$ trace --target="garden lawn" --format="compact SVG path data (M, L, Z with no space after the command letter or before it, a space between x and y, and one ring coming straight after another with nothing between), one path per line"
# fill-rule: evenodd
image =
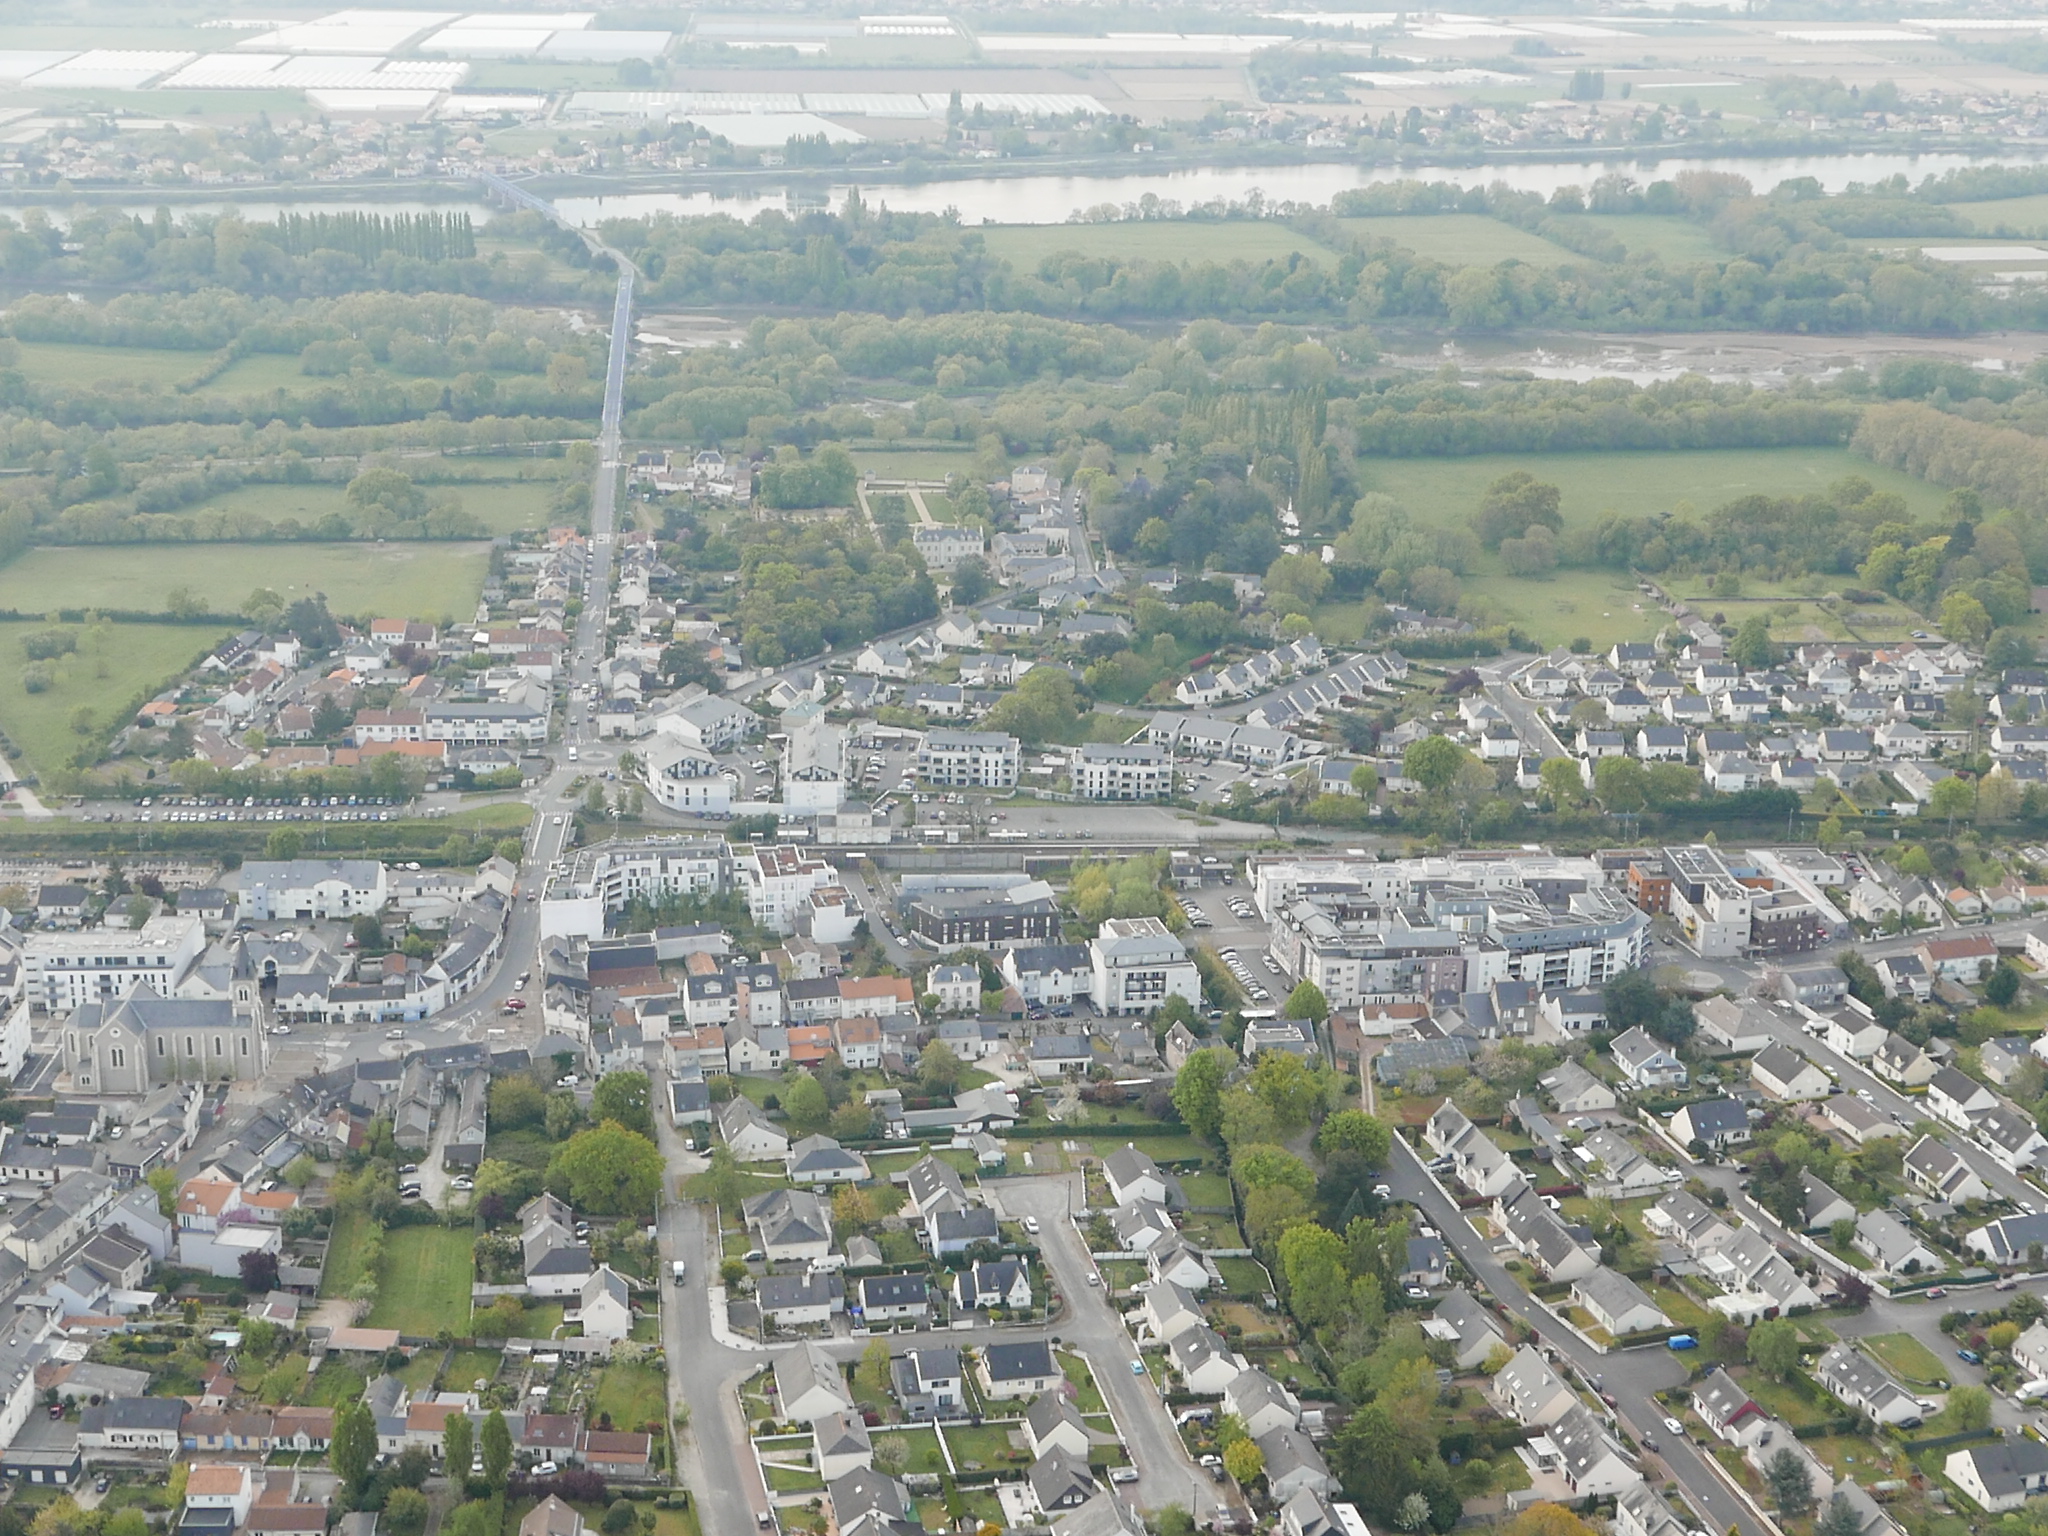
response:
M1708 1310L1676 1286L1659 1284L1645 1288L1648 1294L1674 1324L1697 1334L1706 1327L1711 1319Z
M1192 1243L1201 1250L1240 1248L1247 1246L1235 1222L1228 1217L1219 1215L1193 1215L1183 1218L1182 1229Z
M904 1470L909 1473L944 1473L947 1467L938 1443L936 1431L927 1425L873 1432L872 1443L878 1447L886 1441L897 1441L905 1447L906 1459Z
M1102 1394L1084 1356L1057 1350L1055 1354L1065 1375L1076 1391L1075 1407L1084 1415L1106 1412L1106 1408Z
M1256 1297L1272 1291L1272 1284L1263 1267L1257 1260L1249 1258L1223 1258L1212 1261L1231 1295Z
M399 1329L402 1333L432 1337L445 1329L466 1334L471 1314L470 1294L474 1271L474 1232L420 1224L389 1230L385 1233L377 1301L365 1326Z
M1178 1177L1190 1208L1211 1208L1223 1211L1234 1209L1231 1189L1228 1178L1222 1174L1204 1171L1193 1173L1182 1173Z
M1209 1149L1192 1135L1156 1136L1138 1137L1097 1136L1090 1144L1096 1156L1105 1158L1124 1147L1127 1141L1134 1142L1157 1162L1161 1164L1201 1160Z
M454 1354L445 1375L449 1390L463 1392L472 1390L477 1379L489 1382L495 1379L502 1364L502 1355L497 1351L478 1349L459 1349Z
M667 1417L667 1396L665 1375L650 1366L620 1363L607 1366L602 1372L590 1403L591 1417L609 1412L614 1429L627 1432L637 1431L649 1423L664 1423Z
M1022 1427L1020 1423L986 1423L976 1426L947 1425L943 1432L958 1470L992 1469L1030 1461L1028 1453L1022 1452L1011 1443L1011 1434Z
M1788 1382L1778 1382L1753 1370L1747 1373L1742 1382L1743 1387L1765 1412L1784 1420L1793 1429L1824 1424L1833 1416L1831 1401L1804 1377L1796 1375Z
M363 1239L369 1234L372 1224L367 1214L360 1212L345 1212L337 1215L332 1225L328 1252L319 1294L326 1298L347 1296L362 1276L363 1268L359 1258Z
M403 1382L414 1397L426 1397L431 1391L435 1380L439 1374L444 1352L436 1348L427 1348L419 1351L394 1374Z
M95 631L83 625L50 625L39 622L0 622L0 729L38 774L46 777L62 767L83 747L95 748L132 719L134 710L183 673L222 638L224 631L211 626L160 624L114 624ZM29 693L22 675L28 659L22 643L26 635L53 629L75 638L78 651L49 663L51 683L43 692ZM62 605L17 594L11 603L42 612ZM23 562L45 554L66 557L100 553L69 549L29 552ZM12 575L12 566L0 576L2 583Z
M1908 1386L1945 1387L1950 1377L1941 1361L1919 1341L1905 1332L1864 1337L1858 1341L1865 1350Z

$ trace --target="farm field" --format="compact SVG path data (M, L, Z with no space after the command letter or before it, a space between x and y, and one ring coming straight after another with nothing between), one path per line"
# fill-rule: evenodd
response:
M1946 488L1872 463L1843 449L1797 447L1768 449L1520 454L1361 460L1361 475L1368 489L1385 491L1424 519L1465 517L1477 509L1489 482L1518 468L1562 488L1561 512L1568 528L1594 521L1605 511L1640 516L1668 511L1680 500L1689 500L1703 513L1749 494L1784 496L1818 492L1847 475L1861 476L1879 490L1897 492L1916 517L1936 515L1947 498Z
M446 1329L459 1333L466 1330L471 1315L470 1288L472 1281L474 1235L468 1231L421 1225L390 1229L385 1233L377 1300L365 1326L396 1328L407 1334L432 1336Z
M32 549L0 571L0 608L41 612L64 606L162 611L171 590L184 586L209 608L232 612L258 587L271 587L289 600L314 592L323 592L336 616L450 618L472 612L486 572L488 548L483 542L377 544L347 543L163 544Z
M1090 256L1153 261L1260 261L1286 258L1296 252L1334 267L1340 255L1324 245L1275 221L1173 221L1033 226L981 226L972 231L984 237L989 252L1028 270L1047 257L1066 250Z
M182 350L27 341L20 341L18 368L31 382L41 384L93 385L102 383L155 384L167 388L200 372L212 354L204 349Z
M1728 253L1713 240L1707 227L1674 215L1582 214L1568 216L1572 225L1594 227L1610 232L1626 246L1631 254L1653 255L1668 264L1726 260Z
M523 481L492 476L475 482L424 485L422 489L430 500L447 496L460 501L463 510L480 521L493 534L545 527L549 521L549 506L557 481ZM330 483L249 484L221 494L176 515L185 516L214 512L262 517L277 523L289 518L308 524L332 512L346 516L349 511L345 485Z
M1456 265L1489 265L1511 259L1543 266L1588 260L1538 236L1483 214L1393 215L1343 218L1339 221L1346 231L1361 238L1386 238L1425 257Z
M2048 194L2036 194L2017 198L1953 203L1945 205L1969 221L1976 231L1986 233L2004 229L2032 233L2048 233Z
M0 623L0 728L26 761L43 779L66 764L81 746L103 740L127 720L127 710L180 674L222 638L223 631L196 625L127 624L107 626L97 638L87 627L24 621ZM39 693L29 693L22 674L28 659L22 636L48 630L76 636L79 651L50 664L51 686ZM75 730L81 709L91 712L86 731Z

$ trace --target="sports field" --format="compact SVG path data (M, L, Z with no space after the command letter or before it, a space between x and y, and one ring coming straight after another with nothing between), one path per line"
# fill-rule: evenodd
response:
M97 607L161 612L174 588L187 588L209 610L234 612L257 587L270 587L289 600L319 591L335 616L453 618L472 613L488 566L488 545L479 542L374 544L354 542L107 546L33 549L0 570L0 607L39 613L62 607Z
M465 1333L471 1316L470 1291L473 1278L473 1232L419 1224L386 1231L376 1303L365 1326L399 1329L403 1334L433 1337L444 1329Z
M1597 519L1605 510L1640 516L1670 511L1684 499L1704 513L1747 494L1786 496L1820 492L1844 476L1859 475L1879 489L1899 493L1915 516L1933 517L1946 501L1947 491L1917 478L1876 465L1843 449L1796 447L1783 449L1492 455L1462 457L1359 460L1361 479L1367 488L1387 492L1417 514L1462 518L1477 510L1487 485L1510 470L1524 470L1562 489L1561 511L1568 527Z
M223 637L221 631L196 625L112 624L95 631L79 625L51 625L38 622L0 622L0 727L27 763L45 778L85 747L98 745L127 721L129 708L177 677ZM25 676L30 660L22 646L25 634L57 631L75 639L78 651L44 664L50 686L39 692L29 693Z
M1297 252L1334 267L1340 256L1324 245L1276 221L1173 221L1033 226L979 226L973 231L986 239L988 251L1028 270L1046 257L1065 250L1129 260L1212 262L1283 260Z
M1409 216L1378 216L1345 218L1339 221L1347 231L1361 238L1387 238L1423 256L1454 265L1491 265L1511 258L1539 266L1587 260L1565 248L1507 223L1480 214L1434 214Z

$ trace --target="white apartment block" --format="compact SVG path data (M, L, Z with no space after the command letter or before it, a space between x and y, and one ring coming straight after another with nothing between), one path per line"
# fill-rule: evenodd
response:
M1091 996L1097 1010L1106 1015L1145 1014L1163 1005L1169 996L1180 996L1199 1008L1202 999L1199 971L1179 939L1158 918L1107 919L1090 945L1092 975Z
M1021 748L1017 737L999 733L958 731L928 731L918 749L917 768L919 777L928 783L958 788L1012 788L1017 784L1021 766Z
M175 993L206 946L202 919L189 915L161 915L150 918L140 930L103 928L74 931L37 931L29 935L22 954L27 998L35 1006L53 1014L67 1015L84 1005L124 998L144 981L162 997Z
M381 912L388 898L387 870L380 860L300 859L285 861L251 861L244 864L238 874L238 916L256 920L350 919L360 914Z
M1166 748L1143 743L1087 744L1077 749L1072 760L1072 780L1075 793L1084 799L1100 801L1145 801L1169 798L1173 789L1173 757Z
M715 760L692 749L678 747L671 752L652 747L646 755L644 778L659 804L671 810L713 816L730 815L732 803L732 783Z

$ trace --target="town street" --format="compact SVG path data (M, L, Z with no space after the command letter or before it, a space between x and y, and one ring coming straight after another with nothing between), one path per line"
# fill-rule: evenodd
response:
M1533 1328L1542 1342L1570 1362L1587 1385L1600 1381L1601 1389L1614 1396L1617 1419L1639 1441L1646 1436L1658 1440L1660 1457L1710 1531L1766 1536L1765 1528L1706 1464L1705 1453L1688 1439L1671 1434L1662 1427L1666 1411L1651 1394L1683 1383L1688 1373L1686 1363L1660 1345L1601 1354L1562 1327L1527 1295L1456 1206L1443 1195L1405 1139L1397 1135L1387 1179L1396 1198L1414 1204L1437 1230L1478 1285Z

